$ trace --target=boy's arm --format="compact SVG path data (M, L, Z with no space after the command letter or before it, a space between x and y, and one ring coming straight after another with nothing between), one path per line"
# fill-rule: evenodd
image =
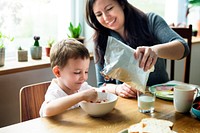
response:
M80 102L84 100L87 101L92 101L96 100L97 96L96 90L94 89L89 89L84 91L83 91L73 94L63 97L56 99L50 102L45 104L43 111L45 115L45 116L49 117L47 116L53 116L63 112L69 108Z

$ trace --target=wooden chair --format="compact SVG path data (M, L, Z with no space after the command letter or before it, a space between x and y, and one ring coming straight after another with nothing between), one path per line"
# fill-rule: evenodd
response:
M189 27L172 27L173 30L186 40L190 49L190 53L189 54L185 59L184 65L184 69L183 82L188 83L189 83L190 73L190 67L191 57L191 53L192 37L192 25L189 25ZM174 80L174 76L175 62L174 60L171 60L170 73L170 80Z
M19 96L20 100L20 120L21 122L32 119L40 117L39 116L39 111L42 104L43 103L45 94L51 82L49 81L45 82L43 82L29 85L22 87L20 90Z

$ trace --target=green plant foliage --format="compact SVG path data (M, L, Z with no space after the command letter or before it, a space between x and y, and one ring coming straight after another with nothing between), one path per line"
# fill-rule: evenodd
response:
M78 38L80 36L82 28L80 22L76 28L70 21L70 25L69 28L68 28L71 34L72 35L68 35L69 38Z
M39 46L39 41L40 37L38 36L34 36L34 41L35 39L34 45L35 47L39 47L40 45Z
M4 48L5 47L4 43L4 39L8 39L9 41L13 41L14 39L14 37L10 37L5 35L1 32L0 33L0 48Z
M200 6L200 0L189 0L189 5L194 6Z
M19 45L18 50L22 50L22 47L20 46Z
M50 49L55 41L54 39L50 38L49 39L47 42L49 48L50 46Z
M20 47L19 45L18 50L23 50L21 46Z

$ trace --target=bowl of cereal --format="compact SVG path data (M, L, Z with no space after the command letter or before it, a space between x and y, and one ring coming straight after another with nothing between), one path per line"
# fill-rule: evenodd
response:
M118 99L118 96L114 94L105 92L97 92L98 96L97 100L94 102L88 102L84 101L80 102L80 106L85 112L91 116L95 117L99 117L107 114L112 111L115 106Z
M194 101L192 107L192 112L199 120L200 118L200 96L198 96Z

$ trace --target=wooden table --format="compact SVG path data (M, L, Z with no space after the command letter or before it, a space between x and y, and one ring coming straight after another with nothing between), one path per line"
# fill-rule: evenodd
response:
M195 133L200 132L200 121L195 118L190 113L186 114L176 113L174 109L172 101L167 101L156 98L155 113L151 114L143 114L138 111L137 102L135 99L125 99L119 97L115 109L110 113L103 117L99 118L93 118L88 115L80 108L64 112L63 114L49 118L39 118L24 122L12 125L6 127L0 128L0 133L11 133L15 132L24 133L32 133L30 132L37 133L82 133L116 133L122 130L127 128L131 125L140 122L142 118L153 117L161 119L165 119L174 122L173 130L182 133Z

